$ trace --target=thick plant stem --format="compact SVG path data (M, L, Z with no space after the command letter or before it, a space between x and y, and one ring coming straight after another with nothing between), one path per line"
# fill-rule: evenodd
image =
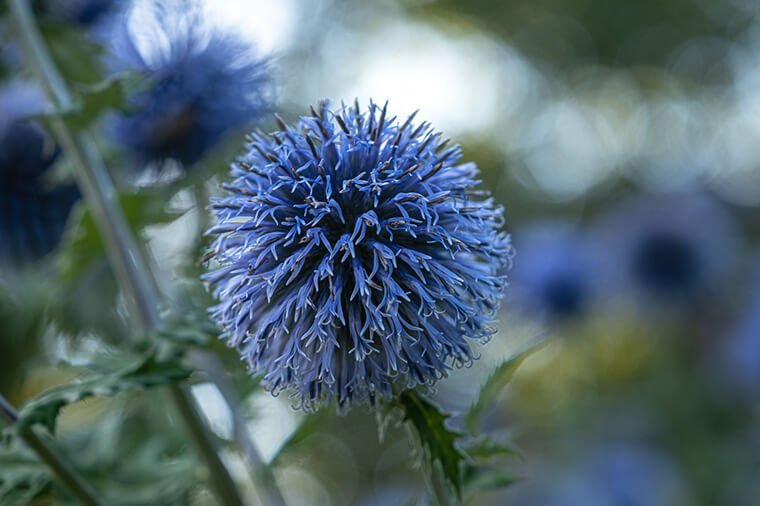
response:
M159 330L162 324L158 308L158 298L149 276L149 272L120 208L114 186L91 137L85 132L73 132L61 118L53 118L51 123L57 137L74 163L78 182L92 210L115 272L134 309L134 314L145 331ZM225 506L242 506L243 502L228 471L221 460L213 437L206 427L190 394L180 386L170 386L170 394L177 408L209 469L212 484L219 498ZM28 0L9 0L10 9L31 62L55 107L61 112L74 109L74 102L42 39L28 4Z
M64 486L83 504L87 506L102 506L106 504L98 498L95 492L79 473L57 452L44 435L39 434L34 428L30 427L20 431L19 435L26 444L53 472L60 483ZM9 422L14 423L18 420L18 414L15 408L0 393L0 412Z
M249 433L238 402L234 386L226 376L220 360L213 354L199 351L194 353L195 362L217 387L231 410L234 436L244 456L261 503L268 506L285 506L286 503L276 482L274 475L263 459Z

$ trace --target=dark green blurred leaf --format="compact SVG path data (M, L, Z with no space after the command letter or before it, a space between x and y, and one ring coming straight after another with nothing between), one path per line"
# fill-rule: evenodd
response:
M219 331L217 327L207 319L191 319L191 320L172 323L166 330L162 330L157 336L159 338L180 346L200 348L208 348L211 344L217 338Z
M88 207L80 215L78 223L74 224L68 240L63 244L59 255L61 264L60 272L62 283L67 284L72 283L98 260L105 257L105 250L93 217ZM120 195L119 200L127 221L134 233L138 234L149 225L170 223L183 214L166 208L167 195L165 190L144 190L140 192Z
M77 100L80 105L79 109L66 116L66 123L75 129L84 129L100 118L102 114L111 109L126 111L126 93L120 76L115 76L97 84L72 86L72 88L78 95Z
M467 462L467 456L457 447L457 443L464 435L445 426L450 415L443 413L433 404L412 391L406 391L400 395L397 402L404 412L404 420L409 423L417 437L422 448L422 456L427 462L427 467L431 473L435 472L436 467L440 466L444 479L452 488L457 498L461 499L463 486L463 469Z
M96 83L102 81L102 68L101 63L104 51L102 47L88 38L87 33L74 27L62 24L41 23L41 29L44 38L55 62L66 79L73 82L86 83Z
M510 445L496 441L493 437L488 435L479 437L467 445L464 449L466 454L472 459L476 461L488 460L497 457L519 457L520 453L516 448Z
M36 498L45 493L49 488L51 481L47 468L27 449L19 439L11 438L6 442L0 444L0 505L15 505L28 504Z
M45 308L48 302L49 286L44 288L30 278L23 276L8 282L13 283L14 289L13 297L10 293L4 293L0 285L0 390L7 395L19 387L25 377L24 372L33 358L39 354L40 339L48 324Z
M496 489L511 485L521 479L509 471L502 468L488 468L470 465L466 467L463 473L463 498L465 501L472 497L478 493Z
M512 379L515 373L524 360L544 345L545 341L541 341L532 345L510 357L497 367L483 385L480 390L477 398L466 415L465 419L468 427L473 433L477 433L480 420L486 408L494 403L501 392Z
M65 406L91 396L110 396L123 392L141 390L164 385L187 378L191 371L184 367L176 357L160 358L153 354L135 360L130 365L108 374L94 374L74 383L57 387L41 394L25 402L19 413L19 419L15 425L16 430L22 430L34 424L43 424L51 433L55 432L56 421L61 409Z

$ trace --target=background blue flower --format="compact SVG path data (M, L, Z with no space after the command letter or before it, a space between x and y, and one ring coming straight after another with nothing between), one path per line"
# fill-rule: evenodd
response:
M90 27L99 23L118 11L123 6L130 2L122 0L67 0L51 2L50 8L52 14L84 27Z
M0 263L22 263L38 259L53 250L59 244L70 211L80 195L76 184L51 184L46 181L46 176L59 154L58 148L54 147L38 124L22 119L27 114L41 111L43 103L39 90L34 86L20 82L13 82L0 91L0 177Z
M129 16L125 16L113 35L110 63L115 70L135 70L143 73L151 80L147 88L133 93L127 102L133 113L117 117L113 134L116 141L126 146L140 163L159 163L169 159L177 160L187 167L197 162L222 139L229 130L252 124L267 110L269 69L265 63L254 55L250 46L234 35L208 24L197 9L157 5L131 25Z
M740 312L739 320L723 340L719 342L718 356L722 356L722 367L718 368L721 382L727 382L733 390L755 396L760 389L760 263L759 261L754 278L754 287L744 310Z
M266 386L276 392L292 385L301 404L308 408L336 396L340 408L365 398L390 397L394 379L403 387L432 382L445 375L452 364L467 364L474 358L469 341L487 339L495 332L491 316L497 308L506 282L501 269L509 263L512 253L509 237L499 230L503 224L503 211L484 190L476 190L478 170L474 163L459 163L461 151L431 129L428 123L413 124L413 115L401 123L372 102L365 113L357 105L331 112L326 103L291 129L280 122L281 130L270 135L254 134L245 154L232 167L233 182L222 186L231 196L216 200L212 206L219 222L208 232L216 236L212 254L222 266L206 277L220 303L211 310L230 344L239 348L254 372L263 374Z
M647 195L626 199L612 209L605 218L604 231L615 263L614 268L619 276L608 285L611 290L634 296L648 305L655 306L661 303L677 305L695 302L709 296L719 283L729 278L737 255L737 236L731 216L715 201L704 194L689 193L679 194L664 193L659 195Z
M544 221L531 223L521 228L515 235L516 247L519 252L519 259L510 277L515 288L511 291L518 303L535 316L557 319L580 317L587 313L593 303L606 272L604 255L595 237L569 222L559 221Z

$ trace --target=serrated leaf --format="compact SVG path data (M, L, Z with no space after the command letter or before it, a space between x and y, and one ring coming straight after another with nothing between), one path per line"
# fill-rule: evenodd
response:
M494 438L488 435L479 437L468 444L464 450L467 455L474 461L484 461L499 457L521 457L520 452L513 446L494 440Z
M176 322L168 326L168 328L159 332L156 337L170 342L177 345L185 347L208 348L218 335L218 329L210 320L193 318L187 320Z
M543 340L529 346L508 358L500 365L495 369L480 389L478 396L467 413L465 419L468 429L474 433L478 433L478 425L486 408L494 403L502 391L512 379L515 373L524 360L544 345L545 341Z
M78 96L77 101L80 107L65 116L66 124L75 129L85 129L101 117L106 111L114 109L126 111L126 92L121 80L122 76L112 76L106 80L95 84L87 85L76 85L71 87Z
M82 83L96 83L102 79L102 57L104 53L104 48L87 37L87 33L69 25L44 22L39 24L45 41L58 68L67 80Z
M83 380L51 389L25 402L19 412L19 418L13 426L18 430L23 430L34 424L43 424L49 432L54 433L58 415L63 407L91 396L110 396L123 392L142 390L164 385L187 378L191 371L184 367L176 358L160 359L151 354L135 361L128 366L109 374L94 374Z
M448 428L445 421L451 416L443 413L432 403L412 391L406 391L399 396L398 403L404 412L404 421L409 422L419 440L429 472L435 472L436 465L440 466L444 478L454 492L457 498L461 500L463 483L462 478L462 471L467 462L467 457L457 446L457 442L462 438L463 434Z
M489 468L469 465L465 469L463 475L463 497L465 501L477 494L483 492L497 489L511 485L520 480L521 478L510 472L502 468Z

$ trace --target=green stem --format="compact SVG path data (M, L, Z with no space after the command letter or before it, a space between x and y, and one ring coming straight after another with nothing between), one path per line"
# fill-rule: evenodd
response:
M120 208L115 188L91 137L85 132L72 132L60 116L52 119L53 130L75 165L77 179L92 210L112 265L122 287L131 300L134 312L144 330L155 331L162 326L157 295L149 277L149 272ZM227 506L242 506L243 502L228 471L221 460L213 437L205 426L191 395L179 386L170 386L170 393L175 404L209 469L212 484L219 498ZM43 41L28 4L28 0L8 0L12 15L18 25L20 36L38 76L57 110L71 110L74 104L73 100Z
M83 504L89 506L101 506L105 504L99 499L94 491L81 475L63 459L52 445L47 436L38 434L32 426L20 431L19 435L27 445L53 472L61 483ZM0 411L12 424L18 420L18 414L14 407L0 393Z
M270 506L285 506L285 501L270 467L265 463L258 449L249 434L242 412L234 386L227 376L219 359L213 354L199 351L194 353L194 361L199 367L219 389L230 409L232 417L234 437L247 462L251 479L254 484L261 503Z

